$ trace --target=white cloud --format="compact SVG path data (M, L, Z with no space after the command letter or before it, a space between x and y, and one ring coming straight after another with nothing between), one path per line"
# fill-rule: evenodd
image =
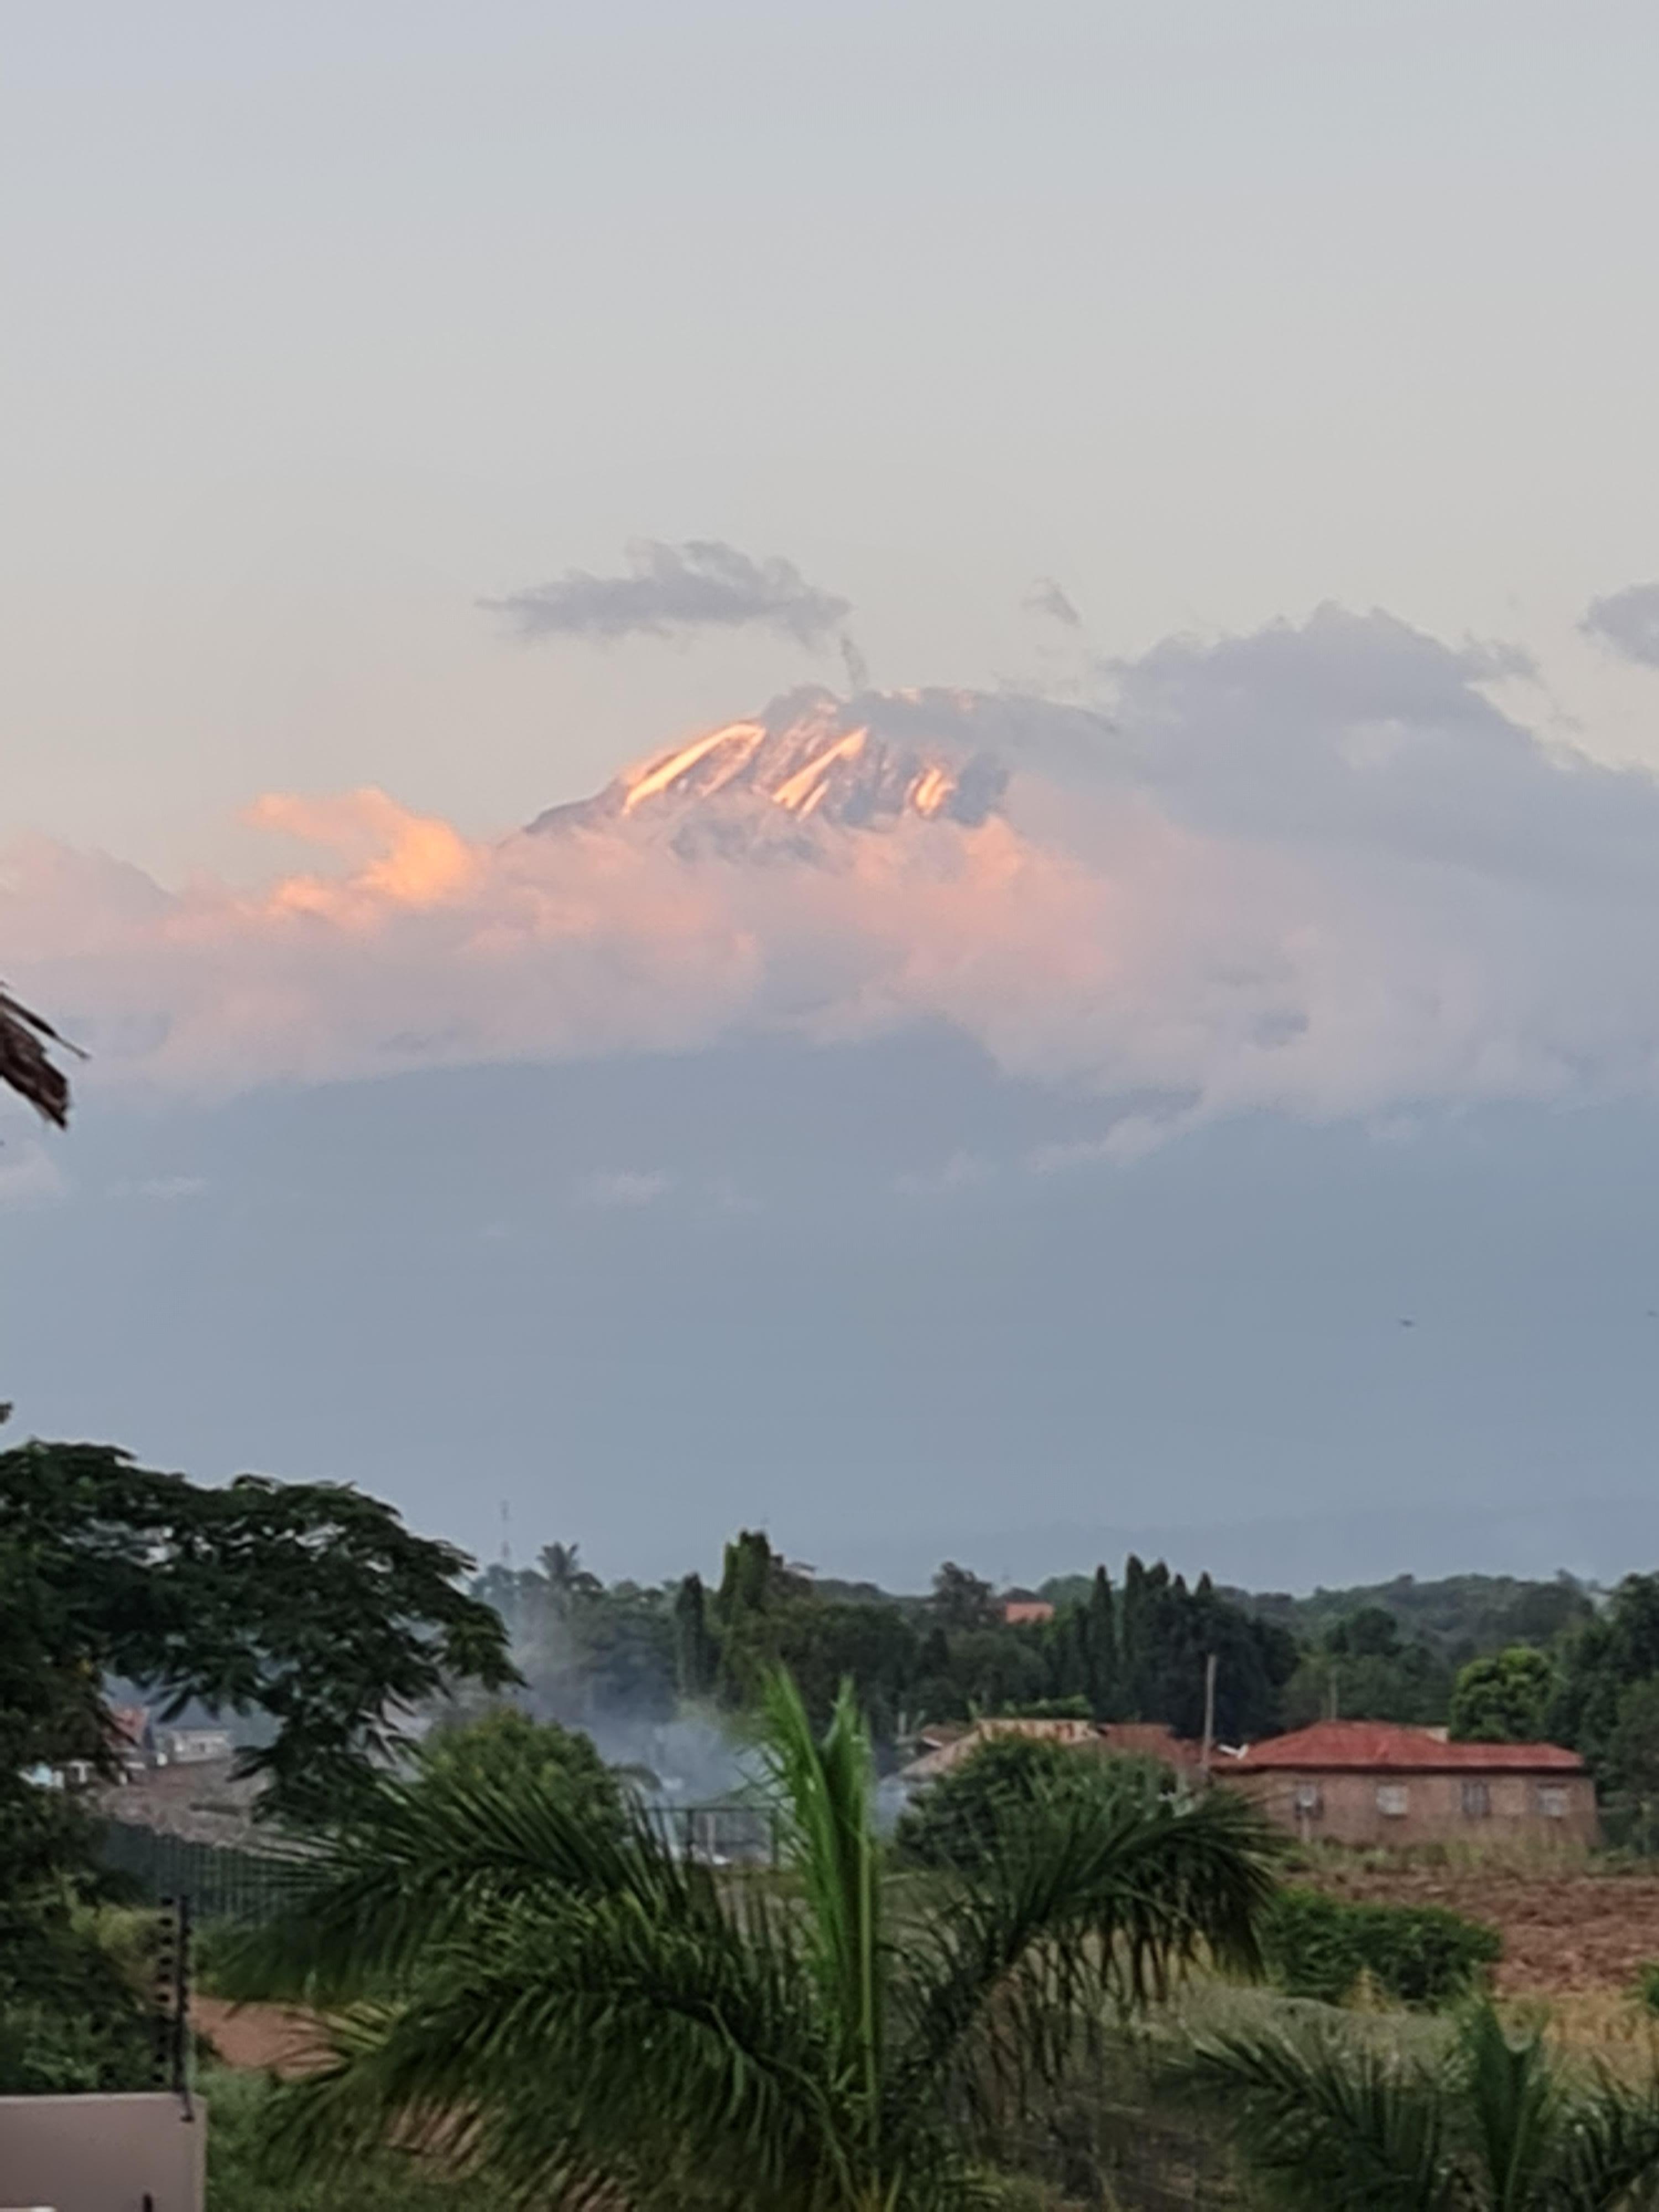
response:
M1116 1158L1173 1123L1249 1109L1379 1121L1468 1101L1650 1096L1659 1085L1659 782L1542 740L1498 708L1491 695L1520 665L1501 648L1443 645L1387 617L1323 609L1308 623L1206 643L1178 638L1103 672L1101 712L1006 696L921 692L858 702L880 745L842 744L836 818L782 809L777 790L700 796L695 817L653 799L486 844L370 792L331 800L266 799L255 818L331 849L335 865L247 893L204 877L173 893L117 860L36 841L0 867L0 939L17 985L94 1049L83 1082L216 1094L264 1083L343 1079L416 1066L694 1049L739 1033L846 1040L939 1023L973 1036L1007 1072L1096 1095L1134 1115L1101 1142ZM1006 795L983 819L856 810L858 774L878 758L1005 764ZM629 1170L589 1192L586 1203L643 1205L663 1194L659 1177ZM819 702L812 743L836 735Z

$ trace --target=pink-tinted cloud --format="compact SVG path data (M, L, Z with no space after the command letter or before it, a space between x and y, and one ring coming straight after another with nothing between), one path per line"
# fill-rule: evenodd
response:
M857 717L819 695L665 751L597 799L495 841L474 840L374 790L328 799L266 796L252 818L319 848L318 866L246 893L208 876L169 890L118 860L37 841L11 852L0 875L0 938L10 975L95 1052L86 1083L216 1095L264 1083L345 1079L417 1066L698 1048L743 1030L844 1040L939 1021L968 1032L1009 1071L1134 1101L1142 1135L1176 1116L1265 1107L1326 1117L1498 1097L1562 1099L1653 1088L1659 1068L1659 990L1647 949L1659 919L1659 787L1545 747L1492 706L1483 687L1514 665L1468 647L1454 652L1385 619L1324 612L1309 624L1204 647L1179 640L1103 675L1112 696L1100 717L1030 701L928 693L858 702Z

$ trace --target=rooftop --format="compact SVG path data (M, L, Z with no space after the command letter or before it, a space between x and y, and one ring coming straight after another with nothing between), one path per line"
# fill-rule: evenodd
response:
M1322 1722L1251 1746L1224 1765L1224 1771L1354 1771L1583 1772L1583 1762L1576 1752L1549 1743L1449 1742L1437 1731L1380 1722Z

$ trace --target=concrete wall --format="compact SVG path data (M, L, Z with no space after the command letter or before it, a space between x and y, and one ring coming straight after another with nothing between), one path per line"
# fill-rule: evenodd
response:
M170 2094L0 2098L0 2207L50 2208L52 2212L204 2212L206 2113L198 2102L193 2120L185 2120L180 2100Z
M1307 1841L1323 1839L1355 1846L1395 1846L1454 1842L1480 1848L1503 1848L1582 1853L1598 1841L1599 1826L1594 1785L1586 1775L1445 1772L1227 1772L1217 1770L1228 1784L1248 1793L1275 1822Z

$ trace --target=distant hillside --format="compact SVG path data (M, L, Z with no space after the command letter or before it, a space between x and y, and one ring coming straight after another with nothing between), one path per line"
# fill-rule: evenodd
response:
M1527 1581L1509 1577L1468 1574L1420 1582L1408 1574L1382 1583L1339 1589L1319 1589L1305 1597L1230 1589L1223 1595L1255 1614L1287 1627L1304 1644L1321 1644L1339 1622L1361 1611L1381 1608L1397 1620L1403 1640L1423 1642L1440 1658L1455 1667L1477 1656L1517 1644L1547 1644L1563 1629L1589 1617L1596 1608L1594 1589L1564 1573L1551 1581Z

